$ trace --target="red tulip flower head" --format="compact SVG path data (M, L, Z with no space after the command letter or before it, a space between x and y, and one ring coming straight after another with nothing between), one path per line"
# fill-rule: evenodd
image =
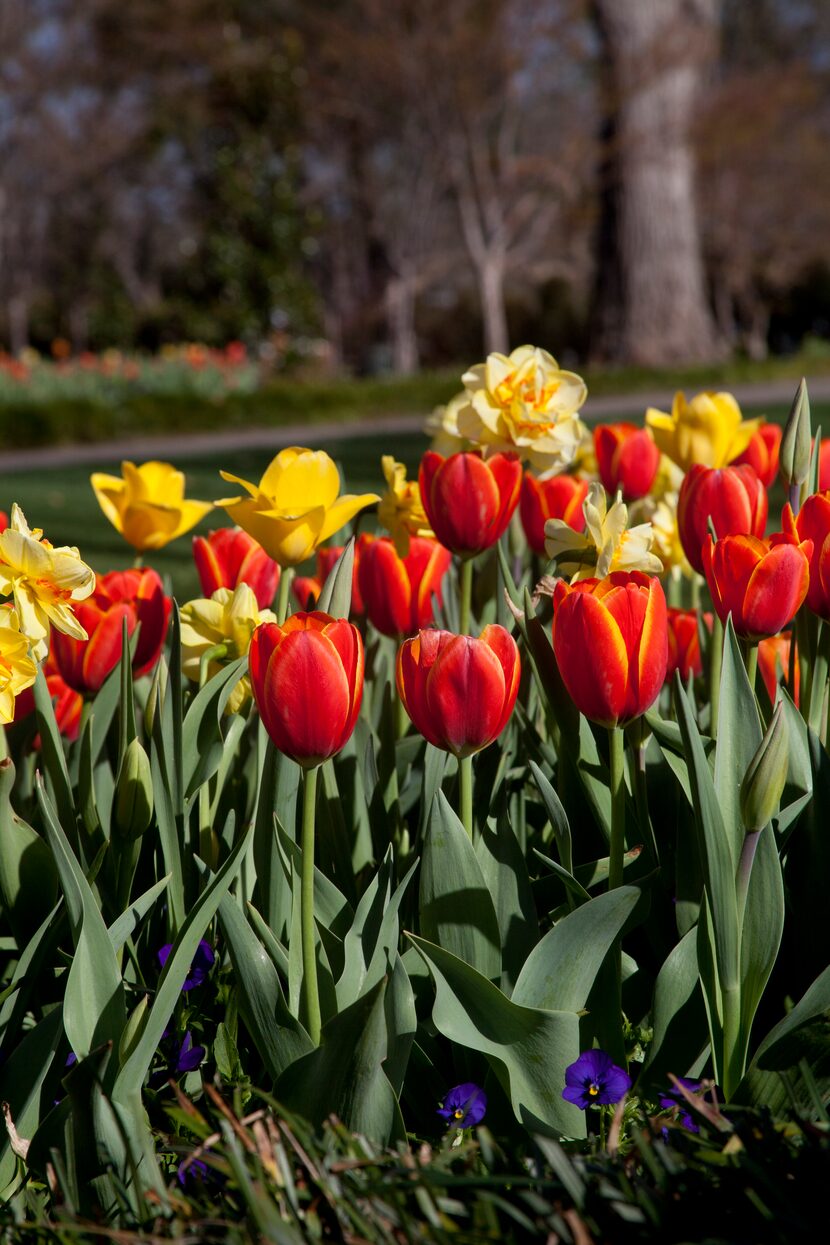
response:
M521 671L519 651L511 635L501 626L492 624L484 628L479 639L437 630L423 630L415 637L404 642L398 653L396 675L398 691L408 714L418 731L433 745L460 758L472 755L494 742L506 725L515 704Z
M822 437L819 449L818 484L818 492L824 492L830 490L830 439Z
M704 570L715 609L724 624L730 612L737 637L754 641L776 634L789 624L807 595L809 580L809 561L813 548L810 540L796 546L785 539L775 543L740 534L725 537L714 543L709 535L703 548Z
M53 656L50 652L43 665L43 669L50 697L54 704L56 722L60 732L68 741L73 742L78 738L84 701L81 693L68 686L54 664ZM23 690L15 700L15 721L21 721L35 711L34 694L31 687ZM41 738L38 733L33 740L33 747L37 752L41 745Z
M666 682L670 682L673 678L675 671L679 671L681 679L685 683L691 673L695 677L699 677L703 671L697 610L687 610L670 607L667 612L668 632L668 662L666 674ZM704 623L710 630L712 623L712 613L704 615Z
M763 639L758 643L758 671L763 680L771 703L775 702L780 672L784 686L789 687L789 671L792 636L791 630ZM800 673L797 652L794 664L794 689L790 689L795 705L799 706Z
M622 726L644 713L656 699L665 680L668 658L667 617L666 599L659 581L640 572L615 572L604 579L587 579L572 585L559 579L554 590L553 649L564 685L580 712L592 721L608 727Z
M517 505L522 477L520 461L515 454L496 453L484 460L479 452L461 452L446 458L434 451L427 451L422 458L419 473L419 486L422 503L430 525L440 543L462 558L473 557L494 544L504 532Z
M246 583L253 591L260 609L270 608L279 583L280 567L248 533L239 528L226 528L210 532L207 538L199 536L193 538L193 554L204 597L209 599L217 589L224 587L234 590L240 583Z
M778 474L780 445L784 431L780 425L772 423L764 423L753 435L746 449L732 461L731 466L747 464L752 466L767 489L773 484Z
M789 543L797 545L803 542L811 542L809 585L806 598L809 609L825 621L830 621L830 491L808 496L795 519L788 502L782 514L783 536Z
M437 541L427 538L412 536L409 543L409 552L405 558L399 557L392 539L387 537L369 541L364 547L360 561L358 580L367 616L375 628L383 634L392 637L411 635L433 622L433 595L441 603L443 578L451 562L451 553Z
M317 611L292 615L284 624L264 623L253 632L249 654L249 668L253 693L265 728L277 748L305 768L313 768L341 750L353 732L362 699L364 668L364 655L361 635L353 623Z
M679 535L686 556L697 573L703 573L703 545L709 533L708 523L711 517L717 539L739 533L763 538L767 519L768 503L766 490L753 467L745 464L717 469L693 465L684 478L679 492L677 514Z
M50 649L56 668L70 688L82 693L95 693L121 659L122 625L126 619L128 637L132 635L139 623L141 627L132 664L134 678L147 673L156 663L165 639L172 602L164 593L160 576L150 568L120 570L97 577L95 589L90 597L74 605L75 614L88 634L88 641L79 640L52 629Z
M640 499L648 494L654 482L660 463L660 452L649 430L630 423L598 425L594 430L594 446L601 480L606 490L612 497L621 489L624 500L629 501Z
M545 524L548 519L554 518L561 519L577 532L581 532L586 524L582 507L588 492L588 480L564 474L540 480L526 472L521 485L520 506L521 520L529 546L536 554L545 555Z

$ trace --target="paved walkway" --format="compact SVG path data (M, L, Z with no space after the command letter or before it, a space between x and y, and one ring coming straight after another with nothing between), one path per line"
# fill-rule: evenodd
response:
M0 473L22 470L57 468L68 465L116 465L124 459L141 462L156 458L171 460L215 455L227 450L252 449L276 450L289 445L323 446L349 439L416 433L423 428L425 414L383 416L351 422L341 421L297 424L167 436L138 437L102 442L5 451L0 457ZM649 406L670 410L673 391L656 389L642 392L589 398L583 413L588 422L640 414ZM756 410L760 407L788 409L797 385L793 380L732 385L730 390L741 405ZM820 376L809 383L810 396L815 400L830 400L830 376Z

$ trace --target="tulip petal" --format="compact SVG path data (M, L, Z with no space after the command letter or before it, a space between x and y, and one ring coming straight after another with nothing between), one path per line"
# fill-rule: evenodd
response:
M444 747L459 757L470 755L491 743L496 737L503 712L505 697L505 679L501 662L489 647L467 636L455 636L444 647L431 669L425 684L425 703L430 716L439 723Z
M350 714L352 697L340 656L334 644L325 634L314 630L305 630L288 634L274 652L266 670L261 694L268 711L266 725L277 747L304 766L315 765L335 754L345 741L345 731Z
M328 509L337 499L340 487L340 477L336 465L325 451L313 451L296 447L291 447L281 451L270 463L260 482L259 491L271 499L273 508L284 512L286 517L298 517L319 506Z
M775 545L756 565L746 586L742 614L743 634L748 638L760 638L778 633L791 621L806 596L809 576L809 564L803 550L791 545Z
M624 640L616 621L603 603L588 592L571 592L560 601L554 616L553 647L563 682L578 708L586 717L602 725L615 726L625 710L629 661Z

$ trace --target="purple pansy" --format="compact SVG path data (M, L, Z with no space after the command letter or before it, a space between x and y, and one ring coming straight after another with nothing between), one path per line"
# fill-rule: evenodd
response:
M182 987L182 991L186 992L202 984L207 977L215 958L213 950L205 940L201 940L198 946L189 970ZM172 944L167 944L160 948L157 954L160 963L163 969L172 950Z
M461 1128L472 1127L480 1123L486 1113L487 1097L483 1090L474 1083L463 1083L449 1090L445 1096L442 1107L437 1109L437 1113L450 1123Z
M192 1159L181 1162L177 1171L177 1180L184 1189L190 1184L200 1184L207 1183L213 1175L212 1171L202 1159Z
M614 1104L621 1100L631 1087L632 1082L625 1070L614 1064L610 1056L604 1051L594 1049L582 1053L577 1060L566 1069L565 1076L566 1086L561 1093L563 1098L584 1110L593 1105Z
M193 1044L191 1033L187 1030L181 1045L176 1055L175 1066L177 1073L183 1073L193 1071L199 1067L205 1055L205 1047Z
M677 1110L677 1121L685 1128L694 1133L699 1133L699 1127L690 1113L690 1106L687 1099L683 1096L678 1088L673 1088L659 1097L659 1107L668 1110L673 1108ZM675 1078L684 1088L692 1093L697 1093L701 1091L702 1084L699 1080L683 1077Z

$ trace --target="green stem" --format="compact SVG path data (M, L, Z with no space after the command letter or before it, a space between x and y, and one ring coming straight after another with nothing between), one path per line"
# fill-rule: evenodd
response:
M470 627L473 563L470 557L461 562L459 581L459 631L461 635L469 635Z
M646 751L648 744L647 728L641 716L628 726L628 734L632 752L632 767L634 798L640 829L647 843L648 850L654 867L659 866L659 853L655 834L649 811L646 766Z
M609 731L609 758L611 805L611 831L608 887L611 891L622 884L625 843L625 772L624 733L621 727L612 727Z
M472 755L458 759L459 787L459 812L462 823L471 841L473 837L473 792Z
M315 1047L320 1044L321 1020L315 947L314 890L315 814L318 768L305 770L303 796L301 884L301 938L303 973L302 980L303 1015L308 1033Z
M749 682L752 689L754 691L756 679L758 662L758 646L756 643L746 642L743 647L743 654Z
M810 727L817 735L821 734L824 703L828 674L828 641L830 637L830 628L826 628L820 620L814 660L811 671L806 705L804 711Z
M741 1079L743 1070L740 1046L740 991L738 987L726 987L723 992L723 1056L722 1081L725 1100L729 1102Z
M285 621L289 613L290 591L295 572L293 567L282 567L280 575L276 604L276 611L277 621L281 626Z
M744 914L749 883L759 838L762 830L746 832L743 842L736 875L736 892L738 915L738 930L742 930Z
M198 802L199 820L199 855L214 871L218 864L218 844L212 828L210 791L208 782L203 782L199 788ZM215 660L220 661L228 655L227 644L219 643L202 652L199 669L199 688L204 687L208 677L208 669L211 662Z
M710 654L709 690L711 710L710 729L710 734L713 739L717 737L719 713L719 701L723 651L724 630L722 622L716 612L714 618Z

